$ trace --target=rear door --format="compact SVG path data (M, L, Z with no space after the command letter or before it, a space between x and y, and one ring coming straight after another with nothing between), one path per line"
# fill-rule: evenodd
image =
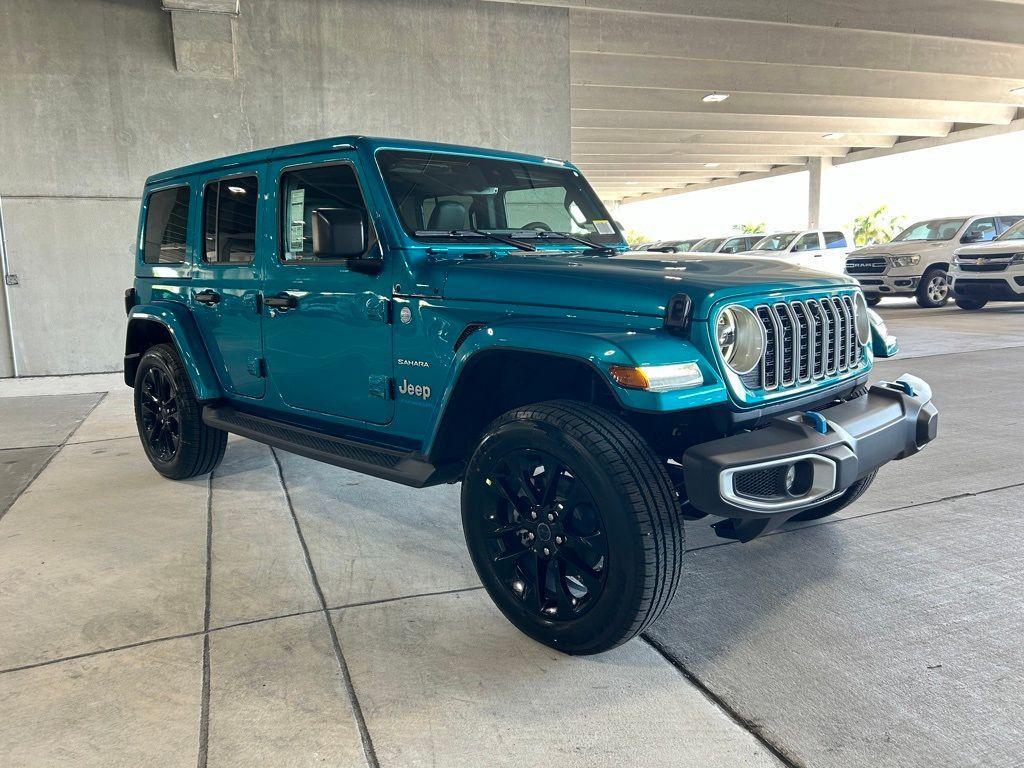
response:
M794 241L790 250L793 262L807 268L825 271L826 269L823 263L823 254L819 235L817 231L802 233Z
M346 210L363 212L369 237L367 252L380 249L353 153L345 151L297 162L293 159L274 162L268 167L273 184L267 205L268 221L273 220L272 251L265 260L263 336L268 375L285 403L294 409L378 424L390 422L394 412L393 388L392 331L389 314L391 286L387 262L367 271L356 259L320 259L313 253L312 218Z
M190 301L193 314L222 384L227 392L241 397L262 398L265 392L265 380L263 376L260 301L260 277L256 256L262 233L257 214L260 194L264 186L265 168L261 165L225 176L212 175L202 181L199 255L192 273Z

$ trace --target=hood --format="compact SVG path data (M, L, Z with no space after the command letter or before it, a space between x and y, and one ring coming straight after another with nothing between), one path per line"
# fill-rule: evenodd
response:
M957 254L967 257L980 256L988 254L1002 254L1019 253L1024 252L1024 240L1017 239L1015 240L1005 240L1001 241L997 240L971 245L966 245L958 249Z
M847 255L851 257L885 255L895 255L918 254L939 248L949 247L954 241L919 241L894 242L867 246L852 251Z
M850 278L828 275L770 259L714 255L709 258L657 253L635 252L606 256L574 252L549 252L540 253L512 252L481 260L470 259L446 263L442 294L446 299L489 300L506 303L618 312L662 318L669 299L677 293L686 293L694 303L694 318L706 317L708 306L719 298L815 287L838 287L854 284Z

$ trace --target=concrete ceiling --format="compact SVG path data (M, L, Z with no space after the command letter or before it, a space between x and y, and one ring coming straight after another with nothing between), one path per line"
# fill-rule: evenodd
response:
M899 144L934 146L980 126L1022 127L1024 120L1024 72L1024 4L1018 0L638 0L510 0L569 9L572 112L572 157L607 201L630 201L802 169L810 157L823 156L842 162L897 150ZM702 99L712 93L729 94L725 101L710 104Z

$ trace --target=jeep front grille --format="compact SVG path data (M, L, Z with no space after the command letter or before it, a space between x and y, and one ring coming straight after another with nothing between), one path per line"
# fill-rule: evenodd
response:
M845 295L759 305L753 311L763 325L766 335L765 349L759 366L740 378L748 389L774 390L844 374L860 366L861 352L856 335L855 310L852 296Z

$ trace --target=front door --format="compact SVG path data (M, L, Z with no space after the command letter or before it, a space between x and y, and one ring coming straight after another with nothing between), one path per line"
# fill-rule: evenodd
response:
M261 362L262 350L260 303L260 279L256 256L262 228L257 223L258 202L263 185L263 168L257 167L231 176L210 178L203 184L199 229L202 239L190 286L190 300L194 316L222 385L228 393L248 398L262 398L266 391Z
M380 425L391 421L394 405L390 378L392 374L392 341L388 304L391 289L387 263L378 271L362 269L354 260L317 258L314 254L311 222L320 210L335 216L342 209L363 211L369 232L369 249L379 249L355 164L345 152L298 165L294 161L279 161L269 167L274 186L267 203L276 220L273 257L267 259L264 286L264 347L269 377L287 405L299 410L344 417Z

